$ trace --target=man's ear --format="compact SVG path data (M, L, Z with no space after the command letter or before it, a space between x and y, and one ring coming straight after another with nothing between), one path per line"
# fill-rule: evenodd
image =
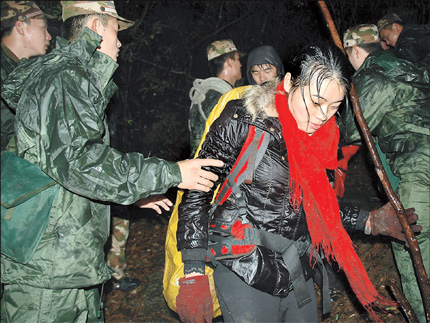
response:
M14 26L18 34L22 36L23 34L24 36L25 30L24 32L25 23L19 20L16 21Z
M98 31L101 26L102 25L100 20L96 17L92 17L87 23L86 26L96 33L100 34L99 33Z
M228 56L224 64L226 67L232 68L233 64L232 63L232 59L229 57Z
M352 54L357 58L359 58L360 54L360 50L359 50L358 46L353 46L352 49Z

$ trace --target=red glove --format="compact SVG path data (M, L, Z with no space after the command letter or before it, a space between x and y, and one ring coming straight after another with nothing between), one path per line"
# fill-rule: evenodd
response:
M407 246L409 246L406 240L406 237L395 210L389 202L379 209L370 212L369 219L368 219L370 226L372 235L376 235L380 234L392 237L405 242ZM413 225L418 219L418 215L414 213L416 209L410 208L405 210L405 212L412 230L414 233L418 233L422 230L422 226L418 225Z
M176 309L182 322L189 323L201 323L203 322L212 323L213 311L212 297L210 291L208 276L204 275L195 276L186 278L184 277L179 280L179 286L180 284L179 292L176 299Z

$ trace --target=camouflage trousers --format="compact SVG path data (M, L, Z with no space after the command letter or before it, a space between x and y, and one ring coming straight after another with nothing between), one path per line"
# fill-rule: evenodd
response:
M404 208L414 207L419 217L418 224L423 227L421 233L417 235L417 239L423 260L424 265L428 278L430 274L430 181L427 167L427 171L416 174L412 174L408 177L403 176L399 186L399 194ZM423 303L409 252L405 247L403 243L392 242L392 246L397 267L400 273L403 291L410 304L417 315L420 322L425 322L425 313Z
M125 273L126 265L126 245L129 234L130 224L129 220L113 216L112 219L112 223L113 227L112 232L112 240L111 247L107 255L107 264L115 271L112 275L115 279L120 280L124 277Z
M101 307L100 292L97 287L87 288L54 290L50 289L38 288L26 285L11 284L4 286L4 293L1 299L1 321L4 322L24 323L33 322L61 323L66 322L87 323L94 322L104 322L103 311Z

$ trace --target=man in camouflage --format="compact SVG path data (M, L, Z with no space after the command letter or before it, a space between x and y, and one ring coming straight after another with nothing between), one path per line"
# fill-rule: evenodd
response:
M414 207L419 217L418 224L422 226L422 231L417 237L427 275L430 273L430 175L429 171L430 165L430 111L428 107L430 96L429 76L428 71L409 61L403 60L397 57L390 51L382 51L377 25L365 24L349 28L344 34L343 42L350 62L356 71L353 76L353 80L365 118L371 132L380 148L386 155L386 163L395 176L390 178L394 188L398 193L404 208ZM392 246L397 266L400 273L404 292L421 322L425 322L423 303L417 283L412 263L408 252L403 243L392 242ZM360 136L352 117L347 119L346 140L353 144L360 144ZM394 182L397 176L398 182Z
M204 131L206 121L213 108L217 103L220 97L225 93L231 90L242 77L241 72L241 68L240 55L234 43L230 40L219 40L208 45L207 50L208 65L212 76L204 80L200 79L195 80L189 94L191 102L189 120L191 156L193 157L198 147Z
M1 299L1 321L26 322L104 322L99 286L111 278L111 271L106 264L104 246L109 235L110 213L109 203L129 205L155 194L161 194L171 187L208 191L218 176L201 168L208 166L222 167L223 163L219 161L194 159L172 162L153 157L147 158L136 152L124 154L110 147L109 129L104 112L108 103L117 88L112 79L113 74L118 66L117 59L121 45L117 32L133 26L133 22L119 16L112 1L62 1L64 38L57 37L55 50L32 60L23 60L9 75L2 85L1 94L8 105L16 109L15 132L17 155L36 165L57 183L58 192L50 209L47 227L30 260L23 264L1 254L1 282L4 286L4 293Z
M2 83L17 65L21 59L45 54L50 43L51 37L47 29L47 23L46 19L54 18L44 13L33 1L1 1L1 79ZM15 111L8 106L2 98L1 103L1 150L4 150L12 138L14 133L14 127Z
M430 25L405 24L403 20L395 13L391 13L386 15L377 22L379 33L381 40L394 49L394 53L400 58L412 61L413 62L430 67Z

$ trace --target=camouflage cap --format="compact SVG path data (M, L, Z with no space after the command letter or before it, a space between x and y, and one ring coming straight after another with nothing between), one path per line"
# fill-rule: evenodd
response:
M30 19L52 19L56 17L46 14L38 7L34 1L1 1L1 29L2 31L13 26L17 20L24 21Z
M371 43L375 43L380 41L379 37L378 32L377 26L373 24L361 24L350 28L345 31L343 38L343 45L345 48L359 45Z
M403 20L395 13L391 13L384 16L377 22L378 29L379 31L389 25L393 23L399 22L403 23Z
M232 40L219 40L221 41L216 41L209 44L206 50L207 52L208 61L220 56L234 51L238 51L235 45ZM241 57L243 54L239 52L238 52Z
M62 17L63 21L67 20L68 18L80 15L95 14L106 14L113 17L118 19L119 31L124 30L134 25L134 22L119 16L115 8L114 1L61 1L62 7Z

